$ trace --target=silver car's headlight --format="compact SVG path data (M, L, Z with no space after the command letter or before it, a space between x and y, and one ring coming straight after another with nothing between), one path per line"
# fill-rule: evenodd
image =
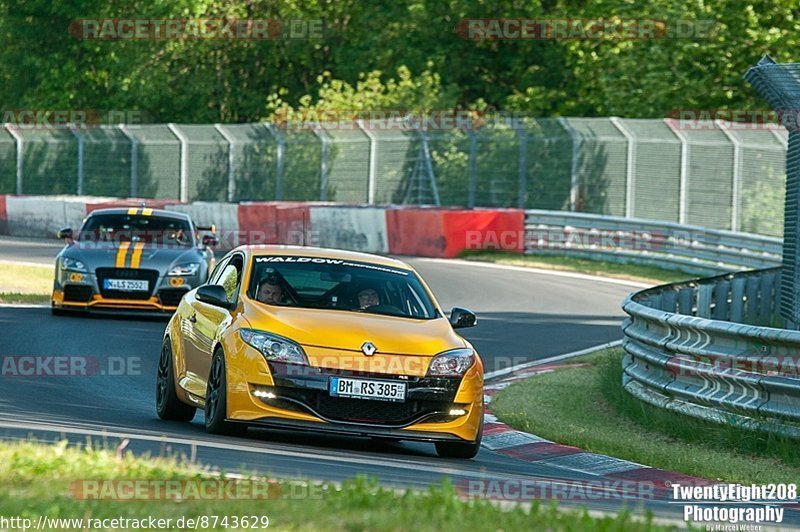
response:
M288 363L308 365L308 360L304 351L300 345L288 339L275 335L251 329L240 329L240 336L242 340L262 353L267 360Z
M200 263L188 263L186 264L178 265L170 269L167 275L170 276L191 276L195 275L198 271L200 267Z
M82 261L73 258L67 257L61 257L61 262L62 268L67 270L79 272L87 272L85 265Z
M432 359L428 370L428 376L462 376L473 364L475 359L473 350L468 348L461 348L451 350L438 354Z

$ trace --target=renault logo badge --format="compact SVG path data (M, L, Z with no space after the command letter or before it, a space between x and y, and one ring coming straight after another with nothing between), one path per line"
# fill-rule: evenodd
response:
M361 346L361 349L365 356L373 356L377 351L377 347L372 343L368 341Z

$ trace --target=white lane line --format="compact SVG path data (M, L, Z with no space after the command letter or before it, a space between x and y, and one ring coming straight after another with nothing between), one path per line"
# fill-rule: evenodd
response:
M422 468L426 470L442 474L484 478L492 475L486 472L478 472L434 465L430 462L421 461L408 457L397 459L385 457L378 459L355 456L351 453L339 455L309 451L299 452L284 448L255 447L231 442L219 442L160 435L141 434L105 429L81 428L33 422L12 422L0 421L0 428L105 437L122 438L159 443L168 443L178 445L193 446L270 455L278 457L290 457L309 460L314 460L379 467L388 467L418 471ZM525 475L511 475L515 477L526 478Z
M547 364L593 353L605 349L622 346L622 340L617 340L608 343L573 352L524 363L519 364L511 367L498 370L484 374L484 381L494 380L500 377L516 372L520 370Z
M649 288L655 285L635 281L574 272L508 265L458 259L425 258L413 257L408 257L408 261L413 261L437 263L453 265L475 266L485 268L534 273L538 274L608 283L639 288Z
M47 263L24 261L18 261L14 260L0 259L0 265L12 265L32 267L41 268L45 268L54 269L55 256L54 258Z
M49 305L41 304L22 304L4 303L0 303L0 308L49 308Z
M367 465L417 471L423 468L427 471L448 475L473 478L491 482L501 482L501 480L517 480L525 482L547 482L549 486L568 488L581 480L568 480L533 474L500 472L494 473L488 470L474 471L437 466L430 462L416 461L408 457L397 459L388 458L372 459L355 456L351 453L341 456L327 454L319 454L311 451L299 452L286 449L275 449L209 441L181 438L163 435L149 435L119 432L111 430L79 429L33 422L19 423L11 423L0 420L0 428L92 436L96 436L175 444L247 452L285 457L292 457L310 460L320 460L339 463ZM597 486L596 490L613 494L619 492L615 487ZM558 470L573 471L561 466L554 466ZM541 465L550 465L543 461Z

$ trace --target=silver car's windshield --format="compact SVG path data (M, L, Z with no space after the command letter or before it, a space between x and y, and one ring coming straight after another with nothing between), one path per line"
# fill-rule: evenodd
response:
M89 217L80 231L78 238L81 242L142 242L159 245L189 247L193 245L194 241L191 227L187 220L178 218L139 215L131 214L100 214Z
M431 319L437 317L436 307L416 274L412 271L368 263L327 258L295 256L255 256L248 294L251 298L269 305L289 306L363 312L419 319Z

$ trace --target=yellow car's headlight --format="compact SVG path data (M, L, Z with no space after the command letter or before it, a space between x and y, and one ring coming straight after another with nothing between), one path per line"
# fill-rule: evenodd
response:
M267 360L286 363L308 365L308 360L304 351L300 345L286 338L261 331L249 329L240 329L240 336L242 340L262 353Z
M428 376L462 376L474 364L474 350L467 348L460 348L443 352L435 356L431 361L428 371Z

